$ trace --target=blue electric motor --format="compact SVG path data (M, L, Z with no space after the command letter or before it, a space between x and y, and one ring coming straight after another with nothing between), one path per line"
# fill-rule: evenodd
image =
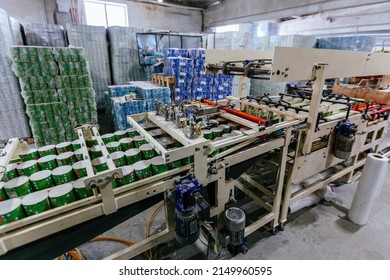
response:
M177 241L182 244L185 245L194 243L199 238L199 233L200 221L210 219L210 207L202 194L204 190L204 186L191 176L187 176L188 178L176 181L176 186L175 191L171 194L175 197L176 205L175 214L176 236Z

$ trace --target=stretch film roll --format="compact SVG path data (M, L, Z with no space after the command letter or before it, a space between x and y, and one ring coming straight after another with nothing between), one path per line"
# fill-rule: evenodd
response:
M363 169L362 174L357 187L348 216L349 219L356 224L360 225L364 225L367 223L370 212L376 198L378 197L384 183L388 167L388 158L381 155L370 153L367 158L365 165Z

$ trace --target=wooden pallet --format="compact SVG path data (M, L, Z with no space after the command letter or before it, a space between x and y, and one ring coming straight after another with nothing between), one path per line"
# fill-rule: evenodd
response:
M175 83L175 77L171 76L167 76L162 74L156 73L158 74L152 74L152 81L157 85L165 87L169 87L173 85L174 87Z
M171 76L167 76L163 74L159 73L156 73L151 75L152 79L152 82L157 85L164 87L169 87L171 92L171 99L174 100L175 100L176 96L175 77Z

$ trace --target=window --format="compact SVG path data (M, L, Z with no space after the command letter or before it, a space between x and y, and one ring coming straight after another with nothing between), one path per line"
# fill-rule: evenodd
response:
M123 26L127 27L128 25L127 6L123 4L120 4L108 2L93 0L84 0L85 10L87 23L88 25L103 26L107 27L110 26Z
M233 25L229 25L216 27L216 32L218 33L222 32L237 31L239 30L239 25L237 24Z

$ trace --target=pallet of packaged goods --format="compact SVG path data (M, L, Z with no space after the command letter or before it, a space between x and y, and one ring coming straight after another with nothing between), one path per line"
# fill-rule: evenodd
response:
M94 91L96 92L96 100L98 109L105 109L105 92L110 84L111 86L111 75L108 48L108 42L106 36L106 31L105 27L97 26L92 26L72 24L68 23L66 27L67 34L70 46L80 47L84 48L86 58L88 62Z
M20 92L18 80L13 74L11 68L11 61L9 57L10 52L9 47L15 43L9 23L9 19L7 14L4 10L0 9L0 141L7 141L11 138L25 138L32 137L28 123L28 118L25 112L23 100L19 92Z
M74 130L75 126L92 122L97 123L97 112L95 100L95 93L92 86L88 65L82 48L61 48L41 47L13 46L11 49L12 69L16 77L18 77L21 90L20 94L24 101L26 108L26 112L30 119L30 124L35 142L38 147L55 143L74 140L77 136Z
M138 47L136 33L143 32L143 29L136 27L126 27L112 26L107 28L107 32L110 45L110 58L113 83L117 85L124 84L129 81L141 81L146 80L146 74L139 62Z
M26 23L22 24L24 32L26 41L26 45L35 46L61 47L66 47L67 45L64 29L61 25L46 24L30 23Z

